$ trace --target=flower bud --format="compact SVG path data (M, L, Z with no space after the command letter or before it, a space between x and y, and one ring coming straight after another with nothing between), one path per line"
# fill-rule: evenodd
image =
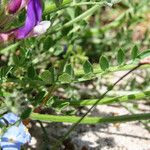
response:
M12 0L8 3L7 8L8 13L12 14L16 13L19 9L21 5L22 1L23 0Z

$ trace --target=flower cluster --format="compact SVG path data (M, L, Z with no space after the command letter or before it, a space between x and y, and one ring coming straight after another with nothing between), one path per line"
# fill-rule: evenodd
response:
M19 125L15 125L16 122L19 121L19 117L18 118L15 114L11 113L8 113L4 115L2 116L4 117L0 118L0 124L4 125L2 126L8 126L8 125L11 127L8 127L7 131L4 133L1 132L1 136L0 145L3 150L20 150L22 145L27 143L30 142L31 138L30 134L29 134L28 130L24 125L22 122L19 122ZM0 130L1 131L2 131L2 129Z
M26 8L27 10L26 17L24 25L18 28L16 28L7 32L1 33L0 34L0 41L3 42L7 41L11 39L23 39L27 37L36 36L40 35L46 32L46 31L49 27L50 26L50 22L48 21L42 21L41 23L42 17L42 7L41 0L11 0L7 6L6 9L7 13L12 14L14 14L23 8Z

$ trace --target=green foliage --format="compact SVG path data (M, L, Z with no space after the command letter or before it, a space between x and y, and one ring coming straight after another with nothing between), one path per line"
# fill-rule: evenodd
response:
M25 119L29 118L30 114L31 116L32 109L30 108L28 108L24 111L23 112L21 115L21 119Z
M66 73L72 77L73 79L74 75L74 71L71 64L67 64L65 68L65 73Z
M71 81L71 75L68 74L68 73L64 73L58 77L58 81L62 82L63 83L70 83Z
M83 65L83 67L85 74L93 73L93 68L90 62L89 61L85 61Z
M89 1L55 0L51 1L47 0L42 2L44 6L43 20L49 20L51 25L47 32L38 37L33 37L18 41L12 41L5 44L0 44L0 115L8 111L18 112L22 119L30 118L34 120L38 119L42 121L51 122L67 122L74 123L78 121L79 117L75 117L78 113L78 107L90 106L94 105L97 100L100 100L96 105L105 105L115 103L130 102L132 105L132 101L138 105L136 101L150 98L149 89L150 78L149 63L141 66L138 71L118 85L113 91L101 100L102 90L106 89L116 81L116 76L115 72L117 72L117 78L121 77L119 71L123 71L127 72L137 66L142 59L150 57L150 32L147 26L147 15L149 11L150 0L139 1L113 1L107 0L99 1ZM91 117L80 122L83 123L93 124L106 122L109 123L115 122L117 118L117 122L136 120L145 119L149 118L149 114L136 115L116 117L97 118ZM17 14L14 22L10 23L9 28L17 27L23 24L25 16L25 10ZM55 115L35 114L32 112L38 108L44 111L52 110ZM144 31L140 32L141 35L137 34L137 30L141 23L144 27ZM115 7L110 7L113 3ZM74 115L73 118L69 115Z
M125 55L123 50L121 49L119 49L117 55L117 61L119 65L123 64L125 60Z
M44 46L43 47L44 51L50 50L48 49L52 47L54 43L53 44L53 39L49 36L47 37L46 38L43 43Z
M42 73L40 76L43 81L47 84L53 84L55 79L54 75L55 77L54 72L54 71L52 68L51 71L47 70L46 70L43 72Z
M27 71L28 75L29 78L34 79L35 75L36 77L36 72L33 66L30 66Z
M108 60L105 56L101 56L99 62L101 69L104 71L109 68L109 64Z
M133 60L137 58L139 51L139 50L136 44L132 49L131 53L131 57Z

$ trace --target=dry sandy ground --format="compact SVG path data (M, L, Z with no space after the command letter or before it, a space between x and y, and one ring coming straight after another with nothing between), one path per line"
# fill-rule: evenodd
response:
M129 123L113 124L91 125L93 126L85 125L81 125L71 134L70 138L65 141L64 144L61 149L64 150L150 150L150 133L145 129L141 123L137 122L131 122ZM51 144L56 139L61 136L67 131L70 126L69 124L53 123L49 124L44 124L45 127L48 134L49 138L45 139ZM39 123L36 123L36 124L32 126L31 132L32 136L32 141L29 148L27 149L34 150L46 150L45 144L43 136L43 133L39 125ZM126 109L122 107L110 106L99 106L93 111L92 115L98 116L102 115L104 116L110 114L115 114L120 115L129 113ZM145 112L149 111L149 106L144 107ZM52 145L48 145L49 147Z

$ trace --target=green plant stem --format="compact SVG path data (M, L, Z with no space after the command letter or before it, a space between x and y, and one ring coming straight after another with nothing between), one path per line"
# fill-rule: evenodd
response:
M125 104L119 103L122 107L123 107L129 112L132 114L136 114L135 113L134 109L129 107L129 106ZM147 126L149 125L145 122L141 120L138 121L146 128L144 129L148 129L147 130L150 134L150 126Z
M45 15L50 14L50 13L63 8L68 4L70 4L70 3L74 1L72 0L63 0L62 4L58 7L53 3L54 4L46 5L45 7L43 15L44 14Z
M100 67L99 66L93 67L94 69L93 75L89 78L84 78L85 73L84 72L82 69L77 71L76 69L75 74L76 78L77 77L75 81L73 81L74 83L78 82L82 82L94 79L98 77L103 75L107 75L107 74L119 71L124 71L129 70L137 66L137 64L128 64L128 65L117 67L119 66L111 67L107 70L106 71L102 71ZM142 69L149 68L150 66L150 65L144 64L146 65L143 65L139 68Z
M98 5L109 4L105 2L107 1L104 0L100 2L84 2L74 3L68 6L71 7L77 6L88 5ZM111 4L110 6L112 6Z
M129 70L133 68L139 64L137 63L130 63L132 64L128 64L120 66L110 67L105 71L102 70L98 64L93 66L94 69L93 72L95 76L96 74L99 75L106 74L111 72L124 71ZM75 73L76 77L80 77L85 75L85 74L83 69L77 69L79 70L75 70ZM150 65L145 64L147 65L142 65L140 68L144 69L150 67Z
M102 99L101 99L97 105L103 105L115 103L122 102L128 102L132 100L134 101L144 99L150 97L150 90L145 90L147 91L139 92L140 93L136 92L133 94L127 95L116 97L106 97ZM84 106L88 106L92 105L97 101L100 99L88 99L86 100L82 100L76 101L78 100L68 101L70 100L66 101L61 101L57 102L57 105L63 105L64 103L68 102L70 106L76 106L74 107Z
M150 118L150 113L146 113L144 114L125 115L118 116L102 117L86 117L79 123L82 124L87 124L108 123L109 123L126 122L140 120L149 120ZM30 117L30 119L35 120L39 120L45 122L61 122L70 123L74 123L79 122L77 121L81 119L81 117L73 116L61 116L41 114L36 113L32 113Z
M77 17L66 23L62 26L54 29L55 30L50 31L50 33L54 33L59 31L70 26L71 26L76 23L82 20L86 20L84 19L92 15L99 7L99 5L96 5L92 7Z

